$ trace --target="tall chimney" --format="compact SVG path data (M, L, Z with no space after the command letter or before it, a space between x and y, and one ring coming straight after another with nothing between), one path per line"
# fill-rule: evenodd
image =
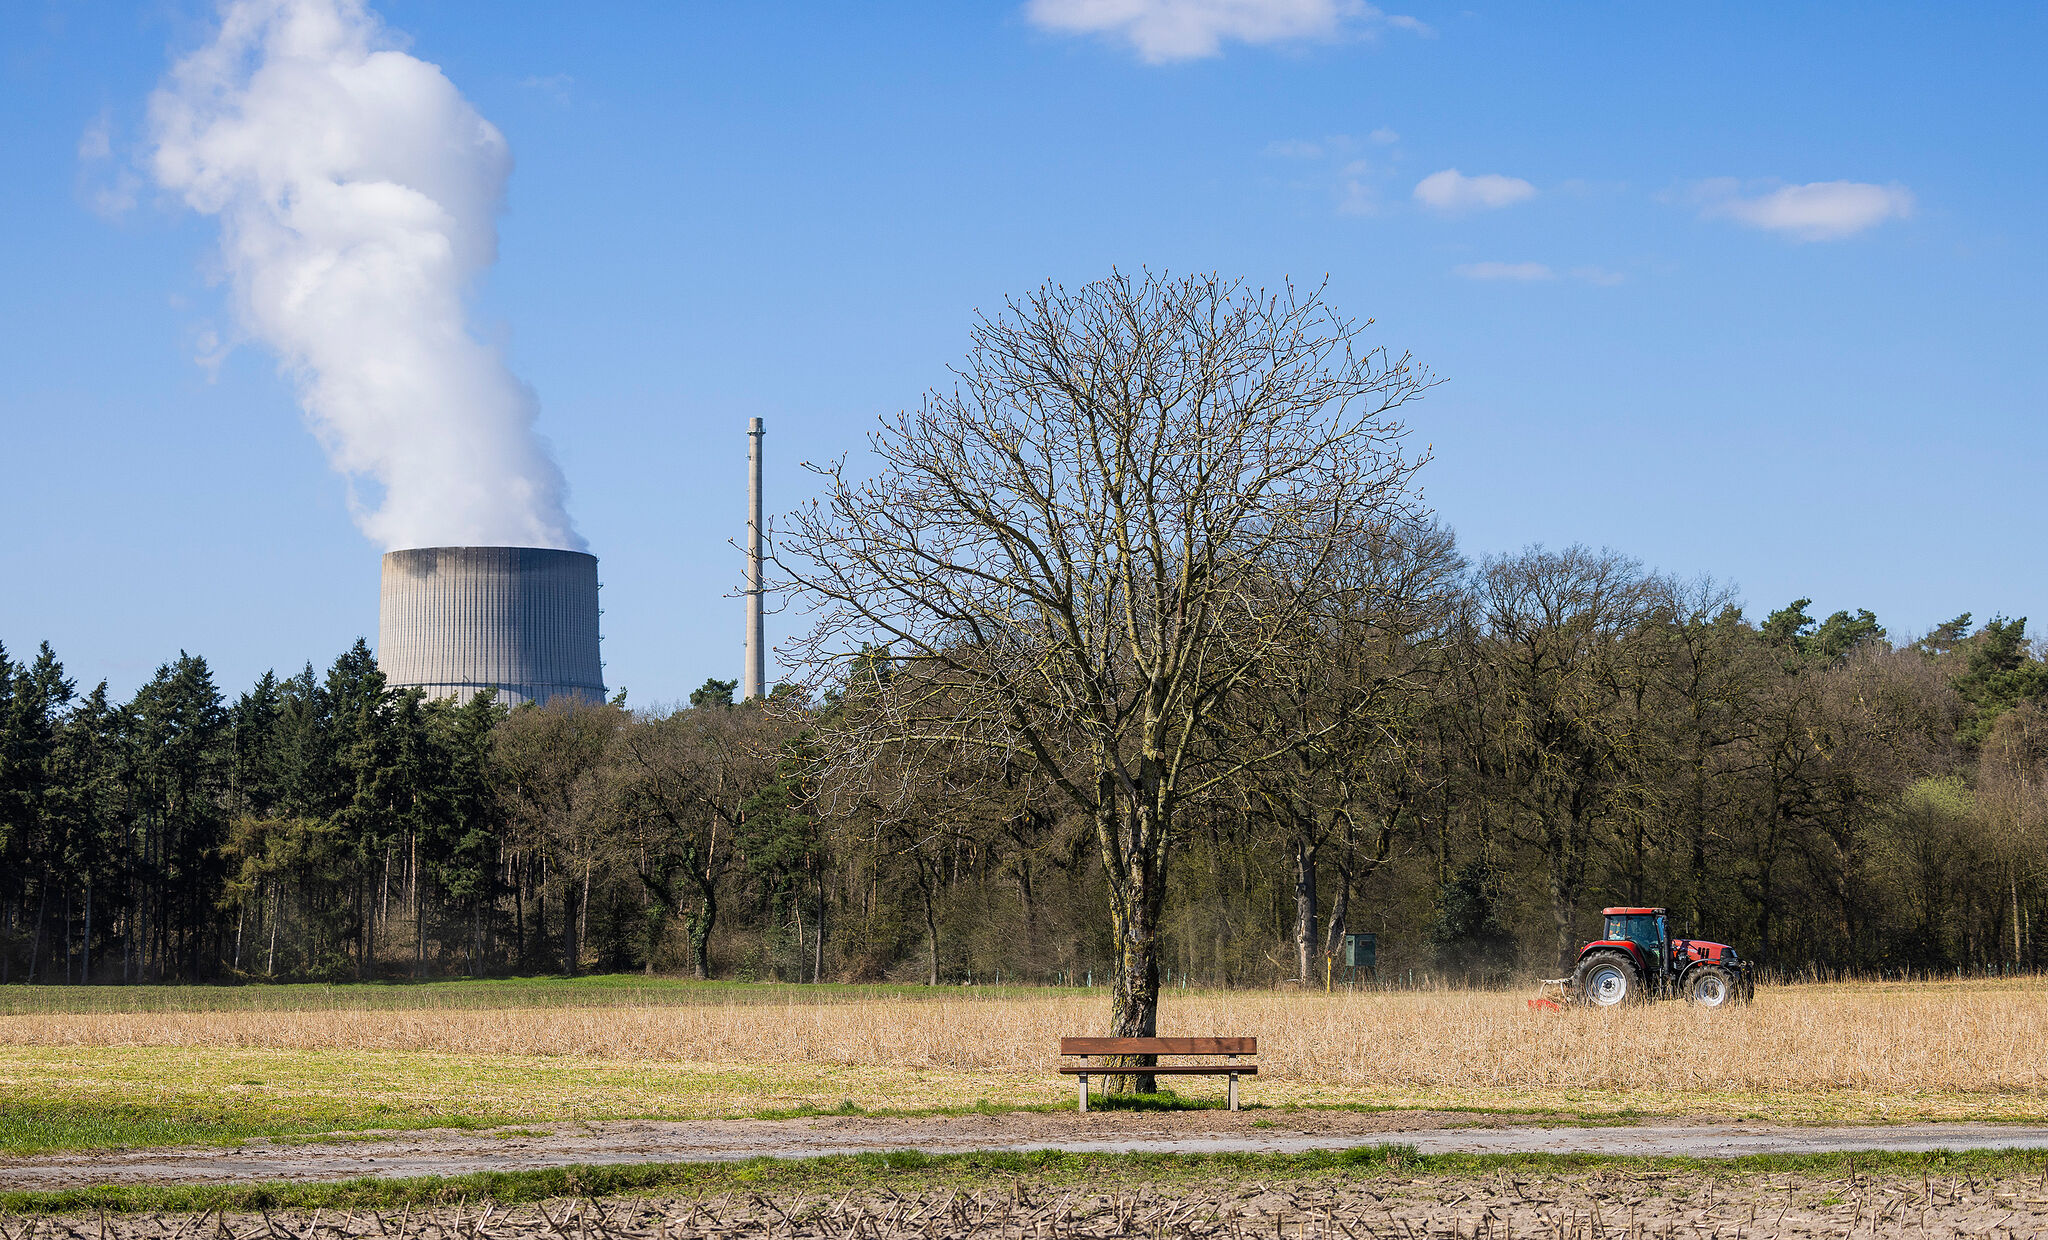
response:
M749 500L746 597L747 601L744 685L744 700L760 699L765 693L765 643L763 621L762 483L762 440L764 433L762 418L749 419Z

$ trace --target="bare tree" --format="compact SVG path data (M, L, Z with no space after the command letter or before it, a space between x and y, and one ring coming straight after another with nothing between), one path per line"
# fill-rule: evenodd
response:
M1229 693L1326 599L1322 571L1375 528L1412 516L1415 461L1401 452L1402 428L1387 415L1430 386L1426 371L1361 342L1368 323L1339 318L1316 291L1267 293L1216 277L1112 276L1072 291L1050 284L978 321L956 386L883 423L869 440L881 472L862 482L841 462L821 468L825 497L788 517L774 550L779 586L804 600L816 622L790 653L823 682L863 652L884 647L905 672L829 729L841 752L924 745L980 747L1031 761L1093 824L1107 874L1114 952L1111 1029L1118 1036L1149 1036L1157 1031L1160 920L1175 812L1184 799L1266 753L1204 757L1204 730ZM1264 589L1281 565L1299 592Z
M593 879L609 861L615 844L602 809L604 794L600 772L610 742L626 721L625 713L614 705L559 701L517 710L495 730L494 750L504 781L502 788L517 839L537 869L542 900L551 885L557 892L562 911L560 954L564 973L579 973L584 952L587 905ZM545 903L537 911L537 927L545 936Z
M1329 591L1325 609L1268 659L1229 715L1225 737L1239 752L1270 737L1276 752L1237 782L1253 813L1275 824L1294 865L1296 970L1303 986L1315 979L1318 954L1326 967L1343 943L1351 890L1386 860L1402 812L1425 790L1413 750L1444 630L1464 566L1449 530L1432 522L1412 522L1373 532L1323 572ZM1318 949L1319 876L1325 845L1332 844L1339 885Z
M665 915L680 908L686 898L676 891L676 879L687 880L693 902L683 921L695 977L709 977L708 944L717 919L721 880L737 859L736 847L745 805L775 778L777 759L791 734L794 715L767 712L757 703L734 705L712 701L684 710L649 716L619 733L611 749L609 770L610 814L618 826L620 845L631 848L640 884Z
M1678 928L1689 934L1706 934L1706 927L1728 924L1727 910L1709 904L1709 893L1730 891L1732 863L1726 825L1739 814L1748 785L1744 768L1754 761L1759 699L1781 672L1744 622L1732 590L1705 577L1688 582L1653 577L1657 598L1644 636L1651 646L1640 727L1648 736L1656 778L1644 819L1661 829L1642 831L1632 843L1682 859L1684 880L1671 903ZM1624 859L1631 904L1648 900L1645 859L1633 853Z
M1558 959L1569 961L1588 876L1588 865L1619 814L1641 802L1633 783L1639 776L1633 713L1627 709L1637 675L1630 646L1663 588L1634 559L1577 546L1553 553L1537 545L1516 556L1500 556L1483 563L1472 586L1484 629L1476 654L1486 697L1493 765L1509 805L1513 826L1545 856Z
M2022 891L2037 889L2048 876L2048 713L2038 703L2028 702L1998 716L1983 747L1975 799L2001 873L2007 902L2003 915L2012 964L2019 965L2026 961L2031 929L2022 904Z
M926 747L909 754L896 750L896 756L914 757L913 761L891 763L885 778L865 780L862 817L871 826L873 846L905 863L919 898L927 951L927 985L938 986L942 979L940 901L947 891L949 872L961 852L989 832L1000 808L984 751L957 753L955 763L939 762L940 752Z

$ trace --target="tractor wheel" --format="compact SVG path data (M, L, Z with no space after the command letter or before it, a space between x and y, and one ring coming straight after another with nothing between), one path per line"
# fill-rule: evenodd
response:
M1684 984L1684 997L1691 1004L1705 1008L1716 1008L1746 1002L1745 990L1740 981L1728 970L1716 965L1703 965L1694 969L1687 977Z
M1611 950L1590 952L1581 960L1575 973L1576 988L1582 1001L1596 1007L1611 1007L1639 1001L1646 997L1644 985L1633 961L1623 952Z

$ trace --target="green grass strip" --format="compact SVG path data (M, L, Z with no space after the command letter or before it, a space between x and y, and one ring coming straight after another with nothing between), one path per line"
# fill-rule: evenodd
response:
M1108 1192L1127 1187L1320 1177L1477 1177L1504 1171L1519 1174L1685 1174L1722 1180L1789 1173L1816 1176L2048 1176L2042 1151L2017 1149L1922 1153L1888 1152L1747 1156L1725 1159L1552 1154L1421 1154L1411 1145L1381 1144L1306 1153L1154 1154L1141 1153L993 1152L935 1156L913 1151L743 1161L586 1166L397 1179L362 1178L328 1183L272 1182L243 1185L133 1185L0 1193L0 1210L15 1215L87 1215L99 1213L375 1209L491 1202L511 1205L556 1199L659 1195L704 1196L730 1192L835 1193L887 1187L896 1192L932 1187L978 1187L1025 1179L1045 1185L1084 1185Z
M0 1155L28 1155L76 1150L194 1146L234 1147L250 1138L360 1140L362 1133L443 1128L485 1130L525 1122L514 1116L419 1114L354 1107L279 1114L227 1105L116 1103L72 1104L0 1100Z

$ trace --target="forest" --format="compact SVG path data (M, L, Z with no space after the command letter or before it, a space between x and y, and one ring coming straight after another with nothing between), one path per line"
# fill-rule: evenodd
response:
M627 969L750 979L1099 983L1110 952L1094 836L1020 770L958 769L886 804L811 755L818 718L847 705L785 689L769 702L734 703L732 683L712 680L677 709L434 701L388 687L360 641L331 664L225 697L202 657L180 654L123 704L99 686L80 694L48 646L0 671L0 981L55 983L434 977ZM1712 586L1671 582L1609 552L1532 550L1464 566L1441 533L1423 544L1432 599L1373 710L1374 741L1302 748L1206 791L1181 819L1161 954L1171 985L1324 984L1326 957L1346 930L1377 933L1381 980L1482 983L1553 971L1604 903L1669 905L1679 929L1731 941L1781 974L2036 970L2044 961L2034 929L2048 905L2048 672L2017 619L1956 620L1897 644L1868 612L1811 618L1802 599L1753 622ZM1265 727L1249 701L1221 729Z
M876 424L860 476L842 460L815 468L819 494L776 527L764 585L811 622L778 652L793 682L750 702L714 678L682 704L440 702L386 683L367 644L227 699L203 658L182 652L124 704L76 687L47 643L20 663L0 650L0 982L383 978L631 970L753 980L1109 984L1116 1032L1150 1035L1162 986L1335 985L1347 933L1375 935L1377 969L1343 983L1489 984L1559 972L1608 904L1665 906L1677 933L1729 942L1777 977L2036 970L2048 884L2048 668L2020 618L1959 616L1923 635L1893 637L1869 610L1813 616L1802 598L1754 619L1730 588L1652 571L1625 553L1574 546L1468 558L1422 497L1401 411L1441 381L1306 290L1148 273L1038 289L977 320L955 384Z

